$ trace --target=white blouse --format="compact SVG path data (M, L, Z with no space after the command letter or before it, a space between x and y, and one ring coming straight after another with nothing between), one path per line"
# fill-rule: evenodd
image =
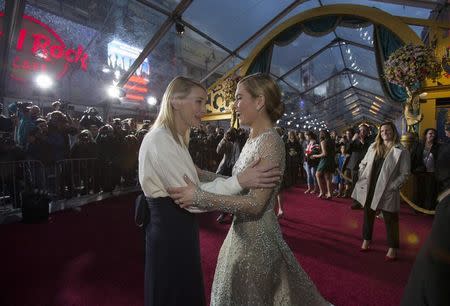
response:
M153 198L169 196L165 188L172 187L179 187L186 186L183 176L186 174L195 184L199 185L201 189L213 193L227 195L237 194L242 191L236 176L225 179L223 178L216 178L213 182L201 183L199 180L194 163L183 140L179 134L181 145L174 140L170 130L163 127L152 129L152 130L146 134L141 145L139 153L139 181L145 196ZM187 209L192 212L197 212L197 209Z

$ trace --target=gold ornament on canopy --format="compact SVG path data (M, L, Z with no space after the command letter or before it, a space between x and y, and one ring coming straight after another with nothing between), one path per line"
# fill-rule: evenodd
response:
M407 44L398 49L390 55L384 66L384 77L389 82L401 86L406 90L407 96L404 106L404 116L407 123L407 132L411 134L415 132L415 128L423 119L423 115L420 111L420 89L424 81L428 78L435 81L441 74L442 69L441 64L436 57L433 50L429 46L421 45Z
M225 101L229 103L232 114L231 123L231 127L239 128L239 121L237 117L236 111L235 100L235 94L237 87L238 82L242 78L239 76L230 76L223 81L223 97Z

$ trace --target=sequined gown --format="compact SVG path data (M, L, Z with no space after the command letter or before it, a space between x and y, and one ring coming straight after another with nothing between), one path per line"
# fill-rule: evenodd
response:
M299 264L283 238L274 210L275 201L280 185L273 189L250 190L239 196L219 196L197 189L194 198L194 205L202 208L217 209L234 214L234 219L227 236L221 248L214 278L211 297L211 305L259 305L309 305L329 305L320 294L306 273ZM242 171L258 156L264 159L273 160L280 164L284 173L285 161L285 145L275 130L271 129L258 136L247 141L240 156L233 169L234 175Z

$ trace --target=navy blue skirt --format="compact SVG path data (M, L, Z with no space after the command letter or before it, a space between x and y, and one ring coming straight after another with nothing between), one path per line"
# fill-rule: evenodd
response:
M198 224L195 215L190 213L176 205L170 197L147 199L149 204L151 219L146 228L146 249L145 272L145 306L178 306L183 305L201 306L205 305L205 301L202 270L201 268Z

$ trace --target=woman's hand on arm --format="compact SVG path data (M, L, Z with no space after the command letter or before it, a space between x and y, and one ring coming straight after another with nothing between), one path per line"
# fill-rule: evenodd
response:
M171 187L166 190L169 194L169 195L175 202L177 204L182 208L186 208L190 207L193 203L194 194L197 188L197 186L185 175L184 174L183 178L188 186L182 187Z
M238 181L242 188L246 189L257 188L274 188L281 179L281 172L279 167L280 166L276 164L267 160L261 160L261 158L258 158L250 164L246 169L237 176Z

